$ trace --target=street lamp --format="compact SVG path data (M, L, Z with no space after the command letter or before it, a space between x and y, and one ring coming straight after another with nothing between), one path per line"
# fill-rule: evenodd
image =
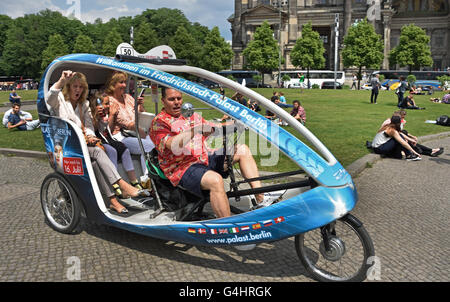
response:
M272 4L274 7L278 8L279 12L279 17L280 21L278 38L279 50L279 57L278 76L278 85L280 88L281 80L281 38L282 18L281 11L282 7L284 7L288 6L288 1L286 0L279 0L277 1L273 1Z
M336 81L337 75L338 54L338 46L339 28L339 13L336 13L335 16L335 46L334 65L334 89L338 88L337 87Z

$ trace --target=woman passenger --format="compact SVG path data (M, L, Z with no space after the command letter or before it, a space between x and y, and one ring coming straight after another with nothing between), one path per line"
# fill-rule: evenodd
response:
M51 87L46 101L56 116L73 121L77 126L81 128L85 137L90 157L96 161L104 177L98 177L99 186L109 199L110 203L110 208L120 214L129 212L124 206L119 203L114 192L111 187L120 192L125 197L137 197L140 191L123 180L117 171L115 167L102 148L98 146L99 140L95 135L92 122L89 104L86 98L88 93L88 85L84 74L68 70L62 72L60 79Z
M101 139L103 145L108 156L117 169L118 167L118 162L121 161L124 169L127 174L131 184L138 189L143 190L137 179L133 163L129 149L121 142L112 138L108 122L110 102L109 101L109 97L105 95L96 94L95 97L90 100L90 107L93 118L93 124L96 136ZM101 100L99 105L96 100Z
M109 116L109 125L111 129L112 135L115 139L122 142L130 150L131 154L140 154L142 158L141 162L144 175L149 174L141 151L139 142L137 137L127 137L122 134L122 130L128 130L137 131L135 123L135 111L134 107L135 99L130 95L125 93L127 83L127 75L122 72L114 72L108 82L105 91L108 96L110 101ZM141 135L141 139L145 152L148 153L155 147L149 136L139 129ZM143 105L143 98L139 98L138 101L139 106L138 108L140 112L145 112L145 109Z

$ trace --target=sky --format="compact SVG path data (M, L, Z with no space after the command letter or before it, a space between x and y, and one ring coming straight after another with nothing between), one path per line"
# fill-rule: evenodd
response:
M105 22L112 18L117 18L123 16L134 16L140 14L147 9L155 9L163 7L180 9L191 22L197 22L211 29L217 25L221 34L227 41L231 41L231 24L226 20L234 11L234 1L230 0L17 0L9 1L1 1L0 8L0 14L7 15L13 18L24 16L26 14L32 14L47 9L61 12L64 15L72 14L83 22L92 22L99 17Z

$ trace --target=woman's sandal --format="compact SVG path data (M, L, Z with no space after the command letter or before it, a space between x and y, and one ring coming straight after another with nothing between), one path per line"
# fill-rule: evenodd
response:
M126 214L128 213L128 209L126 207L122 206L123 207L119 210L111 204L110 207L110 209L114 211L119 214Z
M442 148L438 148L440 149L430 154L431 157L436 157L440 155L444 152L444 148L440 147Z
M139 190L143 190L143 188L137 180L133 181L130 182L132 186L133 186Z
M119 198L123 198L123 196L120 186L117 184L113 184L112 186L114 190L115 195Z

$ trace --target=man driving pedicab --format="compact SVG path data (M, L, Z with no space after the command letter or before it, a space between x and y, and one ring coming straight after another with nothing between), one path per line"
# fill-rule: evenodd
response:
M207 137L213 133L215 128L221 128L222 125L209 122L202 118L199 114L195 113L188 119L181 114L181 109L183 102L183 96L181 92L171 88L161 87L163 110L153 119L150 131L151 140L155 143L161 170L174 186L180 185L185 189L201 196L203 190L208 190L212 209L217 217L225 217L230 216L230 208L228 199L225 191L223 179L227 176L227 166L223 152L216 152L210 153L206 144ZM257 165L249 148L245 145L237 145L233 157L233 163L239 163L240 169L244 178L254 178L259 176ZM257 194L255 197L259 206L266 206L270 204L270 200L264 201L264 194ZM261 187L260 181L249 182L252 189Z

